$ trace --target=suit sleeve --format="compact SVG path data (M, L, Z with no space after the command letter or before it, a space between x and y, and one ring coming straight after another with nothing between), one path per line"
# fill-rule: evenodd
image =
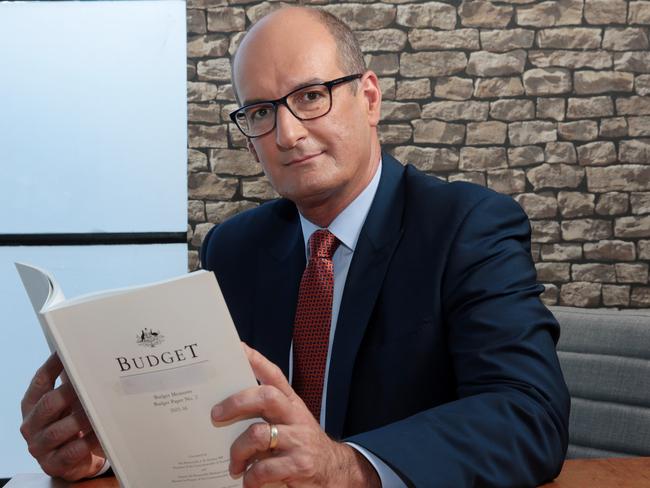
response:
M557 322L538 298L543 287L536 282L536 274L530 254L530 228L526 215L512 199L495 193L480 201L467 212L452 241L442 281L443 321L447 332L448 344L457 385L457 399L372 431L345 439L360 445L379 456L411 485L460 488L474 486L509 487L535 486L556 476L561 468L568 440L569 398L555 350L559 329Z

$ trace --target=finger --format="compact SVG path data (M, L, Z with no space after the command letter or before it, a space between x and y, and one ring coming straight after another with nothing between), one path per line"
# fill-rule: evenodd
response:
M84 413L85 414L82 404L73 388L72 390L75 396L75 397L73 401L69 407L67 413L66 411L66 415L71 414L69 413L80 411Z
M81 437L89 433L92 429L91 425L83 410L77 410L44 428L36 437L33 443L28 444L29 451L33 456L37 458L57 448L66 442L75 438Z
M290 397L295 394L288 382L281 369L256 350L250 347L242 341L242 345L247 355L250 364L257 379L263 384L275 386L287 396Z
M45 427L61 418L64 413L72 407L77 401L77 397L71 384L65 383L58 387L45 393L40 398L36 404L26 416L20 429L28 444L32 437Z
M227 398L212 408L212 420L216 423L261 417L269 422L278 423L288 423L291 417L292 405L286 395L273 386L266 385L262 385L241 391Z
M45 393L53 389L56 379L63 370L63 366L56 353L53 353L37 371L32 379L28 388L25 393L21 403L21 409L23 418L28 414Z
M270 432L271 428L270 424L263 422L250 425L233 443L230 450L230 473L233 477L238 475L245 471L247 466L264 455L290 447L293 445L289 437L289 426L285 425L276 425L278 432L278 443L272 452L269 450L271 438ZM280 436L280 430L285 434Z
M91 476L97 473L104 465L105 459L92 453L100 450L99 443L94 433L92 433L84 437L75 439L70 441L53 452L43 460L39 462L44 471L52 476L60 477L72 481Z
M276 457L269 457L254 463L245 473L243 479L243 488L258 488L273 483L288 483L295 480L309 480L312 476L310 471L301 467L302 458L298 459L286 456L280 456ZM304 462L306 468L308 463Z

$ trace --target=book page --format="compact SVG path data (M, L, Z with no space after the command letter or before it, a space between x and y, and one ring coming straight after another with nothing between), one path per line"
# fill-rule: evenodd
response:
M63 293L55 279L45 270L29 264L15 262L14 264L19 274L35 312L39 313L45 306L57 304L65 300Z
M127 488L156 487L232 488L241 486L241 480L232 480L228 473L230 445L253 420L240 421L228 426L216 427L211 423L210 412L212 406L232 394L257 385L213 273L199 271L174 280L131 290L127 293L111 294L71 305L61 304L47 311L45 315L60 356L122 485Z
M35 266L29 265L25 263L14 263L22 281L33 308L37 316L51 352L55 350L55 348L49 333L48 328L40 312L49 305L55 305L65 300L62 290L52 276L46 271Z

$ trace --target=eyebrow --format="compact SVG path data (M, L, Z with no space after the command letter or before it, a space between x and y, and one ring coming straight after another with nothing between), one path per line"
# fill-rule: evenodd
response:
M312 78L308 80L300 83L294 86L287 94L310 85L323 83L324 81L320 78ZM254 98L249 100L244 100L242 103L242 107L253 104L274 101L278 99L272 100L261 98Z

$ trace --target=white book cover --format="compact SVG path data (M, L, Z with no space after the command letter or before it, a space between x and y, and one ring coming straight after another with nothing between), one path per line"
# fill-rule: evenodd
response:
M230 445L256 419L240 421L226 426L213 426L210 415L212 406L234 393L257 384L216 280L212 272L200 271L159 283L100 293L67 300L49 272L32 266L15 263L50 345L56 349L121 485L126 488L175 487L233 488L242 486L241 480L233 480L228 473Z

